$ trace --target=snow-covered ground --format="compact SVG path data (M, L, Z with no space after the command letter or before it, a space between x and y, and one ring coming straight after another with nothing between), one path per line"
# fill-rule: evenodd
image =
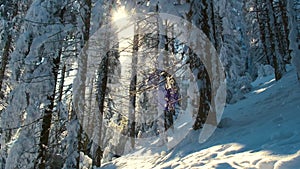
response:
M170 151L161 151L141 150L116 159L110 163L104 164L103 168L109 169L116 168L137 168L141 169L155 168L159 169L164 168L178 168L229 169L235 168L242 169L253 169L257 168L262 169L295 169L300 168L300 84L297 80L295 70L289 70L285 76L276 83L272 76L259 79L252 83L254 87L252 91L246 95L246 98L232 105L227 105L220 124L218 128L210 139L202 144L198 144L198 136L200 131L191 131L183 141Z

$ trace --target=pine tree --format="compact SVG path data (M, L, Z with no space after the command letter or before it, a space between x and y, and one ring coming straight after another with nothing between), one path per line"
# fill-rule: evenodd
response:
M12 55L12 63L16 65L13 70L13 74L18 83L11 96L16 97L23 97L24 102L18 102L22 105L14 105L17 100L11 100L10 105L6 111L8 113L14 111L12 115L17 115L21 117L18 122L25 127L19 126L20 134L17 139L18 144L14 144L11 150L17 152L8 155L7 166L13 168L21 165L29 167L38 166L44 169L47 162L45 157L49 155L49 144L50 124L51 124L55 101L55 95L58 71L60 56L61 58L61 50L57 52L52 51L56 49L60 49L59 41L64 37L63 24L57 26L53 23L61 23L61 18L56 14L61 12L63 4L55 1L50 1L53 3L47 4L36 0L31 6L25 18L26 19L31 21L25 25L24 32L19 39L15 50ZM33 21L34 11L39 11L43 13L37 18L38 22ZM25 157L32 160L32 163L26 163L26 161L18 161ZM31 130L38 131L40 135L30 132ZM31 140L30 144L26 143L24 144L24 140ZM32 144L36 144L40 146L32 146ZM19 146L23 144L28 147ZM17 63L24 63L24 66L20 64ZM41 132L39 129L41 126ZM18 158L19 156L23 158Z
M292 62L295 67L297 72L298 80L300 80L300 61L299 57L300 53L300 31L299 10L300 12L299 6L299 2L294 0L295 1L291 0L292 1L288 1L287 10L288 8L289 18L289 31L290 29L289 36L289 49L291 50Z
M139 49L139 25L135 25L135 32L133 40L133 50L132 54L131 73L131 78L129 90L129 111L128 118L129 120L128 125L128 129L129 135L131 142L131 147L133 148L135 147L136 127L136 117L135 119L136 113L135 114L136 108L136 94L137 88L136 90L137 82L137 71L138 57L137 53Z
M11 21L17 16L18 12L18 5L15 3L11 1L7 2L3 2L7 4L4 4L5 8L4 9L1 13L1 16L3 16L3 20L6 25L4 25L4 29L5 33L2 34L7 37L1 37L5 39L4 45L1 58L0 77L0 90L1 95L3 95L1 92L2 92L2 88L3 82L5 77L4 77L7 65L9 61L10 50L11 50L12 45L13 37L11 29L14 25L15 24Z
M274 70L275 70L275 78L276 80L280 80L282 77L285 70L282 59L282 55L281 57L278 51L279 50L278 41L280 41L280 40L277 35L276 37L276 31L278 31L276 28L277 22L276 24L275 15L273 9L273 0L270 0L269 3L268 2L265 4L268 4L267 7L267 18L267 27L269 35L270 40L272 57ZM278 36L279 34L279 33L277 34Z

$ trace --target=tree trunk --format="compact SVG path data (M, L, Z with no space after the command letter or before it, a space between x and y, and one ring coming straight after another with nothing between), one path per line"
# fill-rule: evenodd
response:
M7 35L7 39L5 43L3 51L1 64L0 71L0 93L1 94L3 82L5 77L4 77L5 75L6 67L9 61L9 52L11 47L12 39L13 38L11 34L10 30L12 26L10 24L8 28L9 29L8 32L5 32L9 35ZM4 8L5 10L3 12L4 18L8 20L11 20L17 16L19 10L18 9L18 5L15 3L17 2L8 2L8 4L4 4ZM12 11L5 11L9 9L7 8L13 9L11 18L10 17L6 15ZM0 95L0 99L2 96ZM8 6L5 6L6 5Z
M101 64L99 65L98 74L97 94L97 100L99 111L98 122L97 122L99 125L100 126L98 130L99 131L98 136L98 143L94 158L93 159L93 164L98 167L102 166L101 165L101 160L103 155L102 146L101 148L102 140L101 142L102 130L102 124L104 112L104 107L106 91L107 90L108 72L109 60L110 52L108 51L102 60Z
M137 82L137 70L138 58L137 53L139 48L139 44L138 25L135 25L135 33L133 41L133 50L131 68L132 69L131 76L131 80L129 90L129 117L128 115L129 120L128 124L129 124L128 128L129 132L129 136L131 141L131 147L134 148L135 144L135 135L136 121L135 117L136 105L136 90Z
M276 28L275 28L271 26L276 26L276 24L274 12L272 6L273 0L269 0L268 11L268 15L265 17L269 18L267 20L267 27L268 29L271 46L271 49L273 64L275 72L275 78L276 80L280 80L282 77L284 71L283 69L281 56L278 56L278 42L276 41L280 40L276 38Z
M52 73L54 81L53 91L52 95L47 97L47 99L51 102L45 110L42 120L42 128L39 145L40 149L39 150L38 158L42 159L41 160L39 164L39 169L45 169L46 166L47 154L48 149L49 145L48 146L50 130L51 126L52 116L55 100L55 94L57 81L59 66L60 62L61 52L62 49L60 49L59 55L58 57L53 59L53 63L54 67L52 69Z
M258 21L259 26L260 36L261 43L263 46L263 52L265 55L266 60L266 64L271 64L271 63L268 53L268 49L266 45L266 38L265 27L264 22L260 17L261 13L263 13L262 10L264 9L260 9L260 3L259 5L258 0L255 1L257 7L256 12L256 17Z
M9 52L11 45L12 39L11 35L8 35L7 40L5 44L3 53L2 58L0 72L0 92L2 91L2 87L4 79L5 72L7 64L8 64L9 58Z

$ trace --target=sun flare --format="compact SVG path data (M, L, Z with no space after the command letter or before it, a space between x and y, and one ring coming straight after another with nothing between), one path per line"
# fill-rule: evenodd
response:
M112 19L114 22L122 19L126 18L128 15L125 9L125 7L121 7L117 9L118 10L113 11L112 15Z

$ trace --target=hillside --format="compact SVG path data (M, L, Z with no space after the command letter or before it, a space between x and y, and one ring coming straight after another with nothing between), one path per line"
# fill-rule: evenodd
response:
M259 79L252 83L253 87L252 91L246 95L246 98L232 105L228 105L225 109L222 121L212 137L206 142L200 145L197 141L199 132L191 131L183 141L173 149L167 152L163 151L160 152L142 149L136 152L114 160L113 162L106 164L102 167L107 169L116 168L158 168L191 168L224 169L239 168L244 169L249 168L269 169L267 168L284 169L294 169L300 166L300 134L299 130L300 126L300 85L296 78L296 74L294 70L289 70L281 80L277 82L270 76Z

